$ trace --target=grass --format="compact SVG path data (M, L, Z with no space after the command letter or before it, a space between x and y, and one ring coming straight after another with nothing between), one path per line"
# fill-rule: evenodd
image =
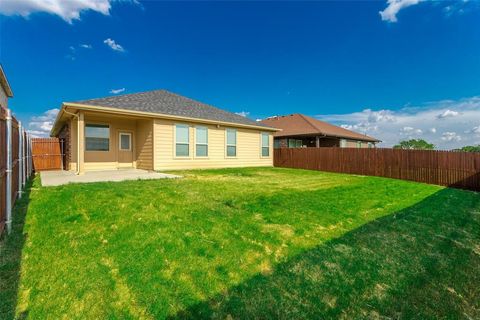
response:
M37 180L15 208L14 234L0 242L0 318L62 319L255 318L385 318L404 319L451 318L480 319L480 195L476 193L396 180L298 170L270 168L183 171L184 179L82 184L45 188Z

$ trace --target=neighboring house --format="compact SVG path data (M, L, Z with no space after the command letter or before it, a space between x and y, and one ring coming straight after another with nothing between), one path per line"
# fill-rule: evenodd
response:
M79 173L90 170L133 168L152 170L259 166L273 166L273 133L278 129L271 128L246 118L164 90L157 90L142 93L122 95L74 102L64 102L52 128L51 135L65 139L66 167Z
M274 148L280 148L318 147L334 147L357 148L365 148L374 147L380 140L333 125L301 114L292 114L285 116L277 116L268 118L259 122L267 126L282 129L274 134Z
M0 66L0 108L7 109L8 107L8 98L9 98L13 97L13 93L10 86L3 69L1 65Z

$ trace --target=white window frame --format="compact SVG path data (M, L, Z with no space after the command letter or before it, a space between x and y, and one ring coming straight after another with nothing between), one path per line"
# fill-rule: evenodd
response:
M208 126L195 126L194 128L195 132L194 139L194 157L196 158L200 158L205 159L209 157L209 130ZM202 128L206 129L206 143L198 143L197 140L197 130L198 128ZM207 155L205 156L198 156L197 153L197 145L205 145L207 148Z
M110 125L106 123L94 122L89 122L84 124L84 151L87 152L110 152L111 150L111 145L110 147L111 141L111 129ZM89 125L99 125L108 127L109 136L108 139L108 150L88 150L87 147L87 138L88 138L86 133L88 124Z
M261 132L260 135L260 157L263 158L268 158L271 156L270 143L270 134L267 132ZM263 136L266 135L267 137L267 146L263 146ZM263 148L267 148L268 150L268 155L266 156L263 155Z
M173 126L174 139L173 140L173 153L174 159L189 159L191 158L190 145L190 126L189 124L181 123L175 123ZM176 149L177 143L177 126L186 127L188 130L187 138L187 142L186 143L178 142L178 144L187 144L188 146L188 155L186 156L177 156L177 147Z
M232 159L234 159L238 157L238 133L237 129L233 128L225 128L225 158ZM228 142L228 131L234 131L235 133L235 144L233 145L234 144L229 145ZM228 147L234 146L235 148L235 156L229 156L228 153Z
M347 139L340 139L340 147L342 148L346 148L347 146Z
M119 150L122 151L132 151L132 134L128 132L119 132ZM129 136L129 149L123 149L122 147L121 140L121 136L124 135Z

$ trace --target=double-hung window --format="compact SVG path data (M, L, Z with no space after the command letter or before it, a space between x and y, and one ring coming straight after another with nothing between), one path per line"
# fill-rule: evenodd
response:
M177 124L175 127L175 153L176 157L188 157L189 155L189 126L184 124Z
M208 128L206 127L202 127L198 126L197 128L196 126L196 146L195 144L196 152L196 156L199 157L207 157L208 155Z
M109 126L100 124L85 124L85 151L109 151L109 145L110 137Z
M269 155L269 134L267 133L262 133L261 136L261 153L262 157L268 157Z
M226 131L226 156L229 157L236 157L237 153L237 131L234 129L227 128Z

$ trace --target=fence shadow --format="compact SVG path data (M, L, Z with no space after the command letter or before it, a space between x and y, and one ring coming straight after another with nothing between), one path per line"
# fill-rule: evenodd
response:
M480 263L480 234L480 194L449 189L443 189L418 203L391 215L377 219L336 239L306 251L290 260L276 266L270 274L259 274L207 301L200 302L170 317L170 319L196 319L201 318L240 319L375 318L480 318L480 275L477 270Z
M480 153L427 150L414 150L379 148L368 149L346 148L286 148L274 150L274 166L279 167L295 168L331 172L383 177L413 181L476 191L480 191Z
M5 231L0 240L0 319L15 319L15 313L20 279L22 251L28 235L24 233L24 226L30 200L30 195L33 182L33 178L27 182L21 199L17 200L13 209L12 216L12 232L8 237ZM21 314L19 319L25 318L28 314Z

